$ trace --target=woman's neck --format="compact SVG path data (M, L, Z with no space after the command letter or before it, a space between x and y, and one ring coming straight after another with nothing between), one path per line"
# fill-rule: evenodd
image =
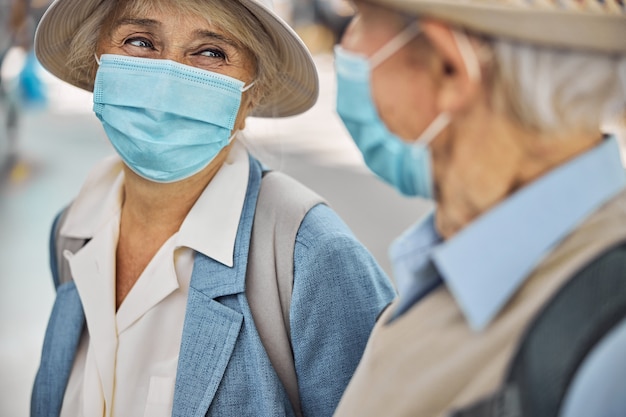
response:
M140 230L145 233L170 236L178 230L187 215L201 194L214 177L225 161L231 147L227 147L202 171L187 179L172 183L157 183L144 179L125 167L124 201L122 208L122 222L120 227L127 231Z

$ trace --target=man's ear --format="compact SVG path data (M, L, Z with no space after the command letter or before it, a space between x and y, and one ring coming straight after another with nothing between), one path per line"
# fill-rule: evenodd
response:
M440 69L441 74L437 74L441 80L441 86L437 96L437 106L440 112L454 113L462 111L477 98L481 88L480 71L477 55L474 51L462 51L459 43L465 41L464 34L454 33L452 28L440 22L431 20L423 20L419 22L421 30L430 42L436 57L441 63L435 67ZM468 40L465 48L475 48ZM474 55L464 57L463 53ZM475 68L468 68L468 65L475 65Z

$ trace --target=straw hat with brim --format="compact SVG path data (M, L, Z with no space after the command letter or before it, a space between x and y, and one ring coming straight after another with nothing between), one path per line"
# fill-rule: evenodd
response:
M507 38L511 40L566 49L581 49L609 53L626 53L626 9L623 0L545 0L366 0L368 1L422 17L427 17L447 22L453 25L497 38Z
M274 43L278 53L281 71L279 75L281 79L276 90L267 93L263 101L253 112L253 116L266 117L282 117L295 115L304 112L313 106L317 100L319 89L317 73L313 60L306 46L290 27L268 7L255 0L237 0L243 5L259 20ZM93 80L85 78L78 78L67 65L70 44L77 30L103 0L55 0L42 18L35 35L35 51L40 62L47 70L60 79L85 90L93 91Z

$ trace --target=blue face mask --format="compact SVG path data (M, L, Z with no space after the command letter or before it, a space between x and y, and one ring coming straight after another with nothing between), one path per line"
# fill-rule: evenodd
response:
M420 32L416 25L411 25L369 58L349 52L338 45L335 48L335 64L337 80L337 112L363 156L366 164L372 171L403 194L409 196L417 196L433 200L433 181L429 143L449 122L449 116L445 113L440 114L414 143L406 142L388 130L379 115L372 97L370 86L371 70L405 45Z
M231 133L239 110L244 83L234 78L170 61L113 55L102 55L94 86L94 112L101 121L110 141L127 166L140 176L155 182L173 182L188 178L204 169L232 139Z

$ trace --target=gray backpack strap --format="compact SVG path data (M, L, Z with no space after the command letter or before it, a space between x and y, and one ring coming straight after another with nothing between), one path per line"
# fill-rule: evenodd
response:
M279 172L272 171L265 174L262 181L256 207L249 252L246 280L246 295L262 343L274 368L288 395L296 415L302 416L292 347L289 316L294 275L294 261L293 257L296 236L305 215L314 206L325 201L318 195L293 179Z
M61 236L60 231L69 211L69 204L56 217L52 228L50 242L50 264L55 286L57 288L64 283L72 280L69 263L62 254L66 250L75 253L87 243L87 239L72 238Z
M626 273L626 243L606 251L578 272L556 294L542 309L525 332L512 362L504 385L495 394L465 409L451 413L452 417L550 417L558 415L568 389L580 365L597 344L617 325L626 317L626 292L624 288L624 277Z

